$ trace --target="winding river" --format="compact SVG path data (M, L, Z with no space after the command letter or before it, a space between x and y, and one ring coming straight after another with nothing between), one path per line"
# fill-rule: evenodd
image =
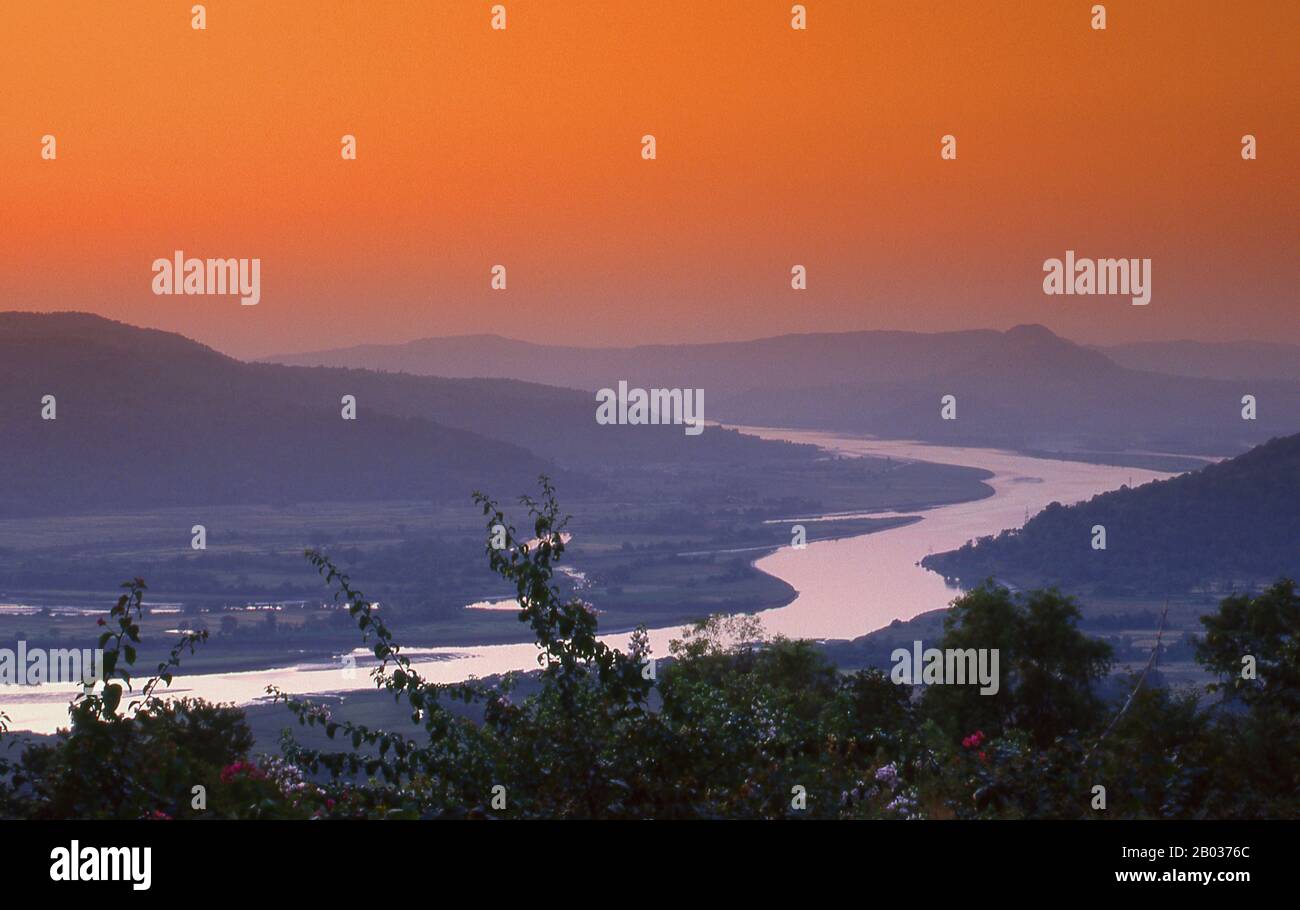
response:
M757 559L757 568L789 583L799 593L789 605L761 613L764 630L807 639L852 638L948 604L957 593L938 576L917 565L927 553L955 549L970 539L1014 527L1053 501L1070 504L1126 484L1137 485L1170 475L1154 471L1029 457L992 449L940 446L854 437L820 432L741 427L744 432L768 439L814 444L839 455L871 455L982 468L991 472L992 496L972 502L941 506L919 512L921 521L865 535L810 543L804 549L784 548ZM246 672L178 676L170 693L245 704L264 698L268 684L298 695L374 688L359 652L357 669L341 669L342 661ZM444 682L538 667L533 643L476 647L404 649L427 679ZM74 687L48 685L15 694L7 693L1 708L9 715L11 729L48 733L67 722L66 707ZM681 627L650 630L652 653L666 655L670 639L681 636ZM606 635L609 644L626 648L629 634ZM789 516L790 523L821 519L817 516ZM872 513L884 517L899 513Z

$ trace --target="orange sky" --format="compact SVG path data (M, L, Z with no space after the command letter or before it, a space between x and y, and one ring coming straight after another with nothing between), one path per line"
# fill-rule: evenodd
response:
M809 30L792 31L787 0L506 0L508 30L490 30L490 0L211 0L206 32L190 29L190 0L6 0L0 17L0 308L81 310L181 332L240 356L444 334L492 332L542 341L602 344L747 338L784 332L876 328L939 330L1039 322L1083 341L1197 337L1300 340L1296 287L1300 272L1300 78L1296 61L1300 2L1107 2L1108 30L1089 28L1091 1L959 2L808 0ZM1137 308L1121 297L1044 297L1041 263L1070 247L1083 256L1152 258L1153 303ZM179 249L196 256L262 258L262 303L247 308L231 297L153 296L150 263ZM490 267L508 266L509 290L489 290ZM807 292L788 288L793 263L809 268ZM957 135L958 160L939 160L942 134ZM1259 160L1240 159L1242 134L1258 136ZM358 136L358 161L340 159L342 134ZM657 136L658 160L640 159L642 134ZM40 159L44 133L57 136L58 160Z

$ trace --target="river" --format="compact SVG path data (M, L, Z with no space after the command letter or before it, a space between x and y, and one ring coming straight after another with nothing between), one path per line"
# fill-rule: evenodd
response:
M783 548L757 559L757 568L789 583L799 593L789 605L760 613L765 631L808 639L851 638L947 605L957 592L917 563L928 553L954 549L970 539L1015 527L1053 501L1071 504L1126 484L1138 485L1171 475L1154 471L1030 457L993 449L941 446L854 437L820 432L741 427L742 431L768 439L814 444L839 455L871 455L982 468L991 472L992 497L920 511L921 521L860 536L808 543L804 549ZM344 661L257 671L177 676L170 693L245 704L264 698L268 684L298 695L374 688L359 650L357 669L343 667ZM404 649L427 680L447 682L537 667L535 645L527 643L477 647ZM47 733L67 723L66 706L74 687L49 685L6 694L0 709L9 715L11 728ZM665 656L670 639L681 636L681 627L650 630L652 654ZM625 649L629 633L604 636L607 643ZM790 525L822 517L789 515ZM871 514L886 517L901 513L883 512Z

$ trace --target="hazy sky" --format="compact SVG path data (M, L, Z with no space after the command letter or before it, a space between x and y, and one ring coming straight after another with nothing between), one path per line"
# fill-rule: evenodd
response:
M792 31L787 0L506 0L508 29L492 31L488 0L338 2L210 0L206 31L192 30L189 1L0 3L0 308L81 311L182 332L238 356L480 331L550 342L605 344L746 338L792 331L898 328L928 331L1039 322L1080 341L1257 338L1300 342L1300 91L1295 60L1298 2L1107 2L1108 29L1093 31L1089 1L959 2L808 0L808 30ZM153 296L150 262L180 249L193 256L261 258L262 302L245 308L233 297ZM1135 308L1126 297L1045 297L1041 264L1069 248L1081 256L1152 258L1152 304ZM491 292L489 270L506 264L509 290ZM790 267L808 267L808 291L790 290ZM341 160L340 136L357 136L358 160ZM1242 161L1241 136L1257 136L1259 160ZM957 161L940 160L942 135L957 136ZM656 136L658 159L641 160L641 136ZM57 160L41 160L42 135L57 137Z

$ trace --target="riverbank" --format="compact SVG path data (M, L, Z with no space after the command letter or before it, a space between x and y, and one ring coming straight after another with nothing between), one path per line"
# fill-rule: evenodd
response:
M992 450L920 445L827 434L742 427L750 434L819 446L830 458L867 458L891 466L876 481L887 485L895 476L906 480L894 498L912 511L877 511L870 520L892 522L872 533L846 537L830 534L818 540L815 519L827 518L842 510L785 513L792 520L803 514L810 541L804 549L783 545L756 559L737 556L742 571L752 562L760 572L797 593L787 603L757 610L768 632L815 639L851 638L946 606L956 592L916 564L930 549L956 547L967 539L1019 525L1027 515L1052 501L1073 502L1131 481L1140 483L1163 475L1133 469L1033 458ZM352 671L340 666L295 666L240 673L182 673L172 692L247 705L264 697L267 684L295 694L326 693L370 688L363 660ZM434 681L447 682L536 667L536 648L529 642L411 649L421 672ZM949 466L947 473L973 468L984 473L988 495L940 505L916 483L926 476L944 476L945 472L911 469L909 465ZM26 701L10 712L14 728L52 729L65 718L57 701L41 706ZM652 653L664 655L670 639L681 635L682 619L665 619L651 628ZM677 550L649 567L657 572L686 570ZM627 631L601 636L614 647L627 647ZM512 616L485 611L479 612L519 629ZM735 612L722 603L701 612ZM735 567L712 565L711 571L728 572ZM780 539L791 539L782 518ZM415 641L396 627L402 641ZM610 610L610 626L618 620Z

